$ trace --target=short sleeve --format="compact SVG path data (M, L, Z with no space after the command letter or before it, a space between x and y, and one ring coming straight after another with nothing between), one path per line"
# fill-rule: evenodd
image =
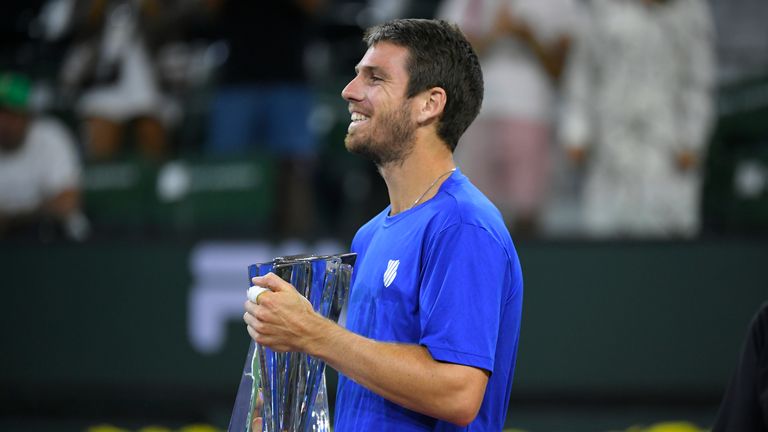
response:
M423 279L420 295L420 315L421 331L420 344L426 347L436 360L481 368L492 372L498 338L502 304L508 292L510 260L505 251L489 232L479 227L466 224L456 224L439 233L428 249L425 259Z

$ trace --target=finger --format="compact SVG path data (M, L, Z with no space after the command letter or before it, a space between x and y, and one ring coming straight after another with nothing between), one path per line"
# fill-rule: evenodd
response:
M262 422L262 417L254 417L252 421L251 430L254 431L260 431L262 430L262 426L263 420Z
M271 315L269 309L264 306L253 303L249 300L245 300L245 309L246 311L243 315L244 322L248 325L259 329L264 328L264 324L267 323L274 322L274 319Z
M291 347L287 345L278 343L279 338L277 338L260 333L257 330L250 326L248 326L247 329L249 335L257 344L270 349L276 352L289 352L291 349Z
M269 326L256 315L252 314L246 312L243 316L243 319L248 328L254 329L257 333L262 335L265 334L272 333L269 328Z
M247 325L252 327L256 325L257 321L256 317L252 314L247 312L243 314L243 319L246 324Z
M265 292L270 291L268 290L270 289L257 286L253 286L249 288L247 292L247 296L250 302L257 304L259 304L258 300L260 295L261 295Z
M295 291L295 288L290 284L271 272L263 276L257 277L252 278L253 284L260 287L266 288L274 292L291 291Z
M251 300L246 300L244 303L244 308L246 312L247 313L251 315L255 315L258 308L257 304L250 301Z
M260 340L261 336L251 325L247 326L247 331L249 335L255 342L260 344L263 345L262 341Z

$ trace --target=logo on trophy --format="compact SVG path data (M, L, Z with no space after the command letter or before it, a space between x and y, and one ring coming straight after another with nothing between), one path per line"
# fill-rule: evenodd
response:
M279 353L251 341L230 422L228 432L330 432L330 420L325 379L325 363L304 353L294 352ZM309 300L314 310L326 318L337 322L348 298L353 265L357 254L350 253L334 255L300 255L275 258L270 262L248 266L249 279L272 272L293 285L297 291ZM262 430L252 431L253 420L257 417L261 418Z

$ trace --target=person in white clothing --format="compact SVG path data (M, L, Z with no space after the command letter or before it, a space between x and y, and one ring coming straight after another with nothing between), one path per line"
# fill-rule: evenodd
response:
M564 104L560 138L574 161L585 164L586 176L583 194L583 213L586 232L595 237L689 237L697 233L699 226L700 162L702 158L713 114L712 89L714 84L713 33L710 14L706 2L699 0L595 0L590 3L589 23L577 39L565 79Z
M80 209L80 180L81 168L72 134L58 121L52 118L36 117L27 110L30 84L24 76L4 72L0 77L0 238L21 231L29 231L29 227L51 222L60 228L65 236L74 240L84 240L89 232L89 224Z
M551 143L552 130L555 114L556 91L570 45L571 35L578 29L580 4L575 0L444 0L438 10L438 17L458 24L478 52L486 83L483 107L479 116L461 140L468 144L458 146L457 159L460 166L472 180L501 210L507 222L519 236L537 232L547 198L550 183Z
M78 96L74 109L83 120L85 157L94 163L116 159L129 140L131 129L137 149L144 159L159 163L168 157L170 148L168 132L181 116L180 108L162 87L156 53L159 45L169 31L173 8L177 2L152 0L75 0L73 8L71 22L76 41L68 53L61 70L61 79L65 93L71 97Z

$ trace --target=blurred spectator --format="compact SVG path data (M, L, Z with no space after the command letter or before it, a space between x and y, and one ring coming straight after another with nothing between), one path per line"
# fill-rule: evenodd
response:
M768 431L768 304L764 304L753 319L743 344L738 365L734 372L721 404L712 432L763 432Z
M571 34L577 30L578 6L575 0L444 0L438 11L438 17L457 23L462 29L478 52L484 73L485 95L481 113L462 138L463 144L458 146L457 159L462 169L483 192L499 207L516 234L531 234L537 230L550 183L551 130L554 116L555 93L571 42Z
M52 227L74 240L82 240L87 237L89 229L88 223L80 210L80 194L79 187L80 167L73 138L63 125L52 118L38 117L29 112L31 84L26 77L11 73L1 73L0 78L0 237L7 236L40 228L46 230L34 234L46 237L54 235Z
M212 0L208 2L219 14L219 35L227 42L229 52L211 108L209 128L208 150L212 154L242 154L250 150L266 147L269 152L278 158L276 185L278 192L277 213L275 217L277 233L282 236L306 236L310 233L314 212L313 198L310 187L314 169L316 139L309 127L309 118L312 108L312 99L304 63L305 50L311 37L313 19L323 5L323 0L268 0L255 2L248 0Z
M573 160L578 163L586 162L586 180L583 199L584 221L588 233L597 236L694 236L699 228L700 164L713 113L712 90L714 79L712 25L707 3L700 0L593 0L591 4L590 22L584 26L567 71L561 138Z
M164 159L168 152L168 128L179 118L179 110L162 90L154 55L168 35L179 28L179 23L175 21L178 4L191 3L180 1L139 0L75 0L72 21L76 40L65 61L62 71L62 80L68 93L80 93L76 109L84 120L86 155L89 160L100 161L114 159L127 138L126 127L132 126L134 140L143 155L150 160L157 161Z

